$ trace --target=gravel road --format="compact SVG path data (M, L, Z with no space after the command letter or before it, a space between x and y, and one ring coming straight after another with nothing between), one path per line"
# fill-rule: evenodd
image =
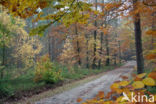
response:
M134 61L130 61L128 62L124 65L121 67L114 70L110 71L106 73L101 77L97 79L80 86L77 86L77 87L70 90L64 92L60 94L58 94L49 98L42 99L39 101L35 102L35 104L76 104L76 99L78 98L89 99L93 97L97 94L98 91L104 91L106 93L110 91L110 89L109 88L112 83L117 80L120 80L120 75L125 75L129 76L131 72L132 72L134 67L136 64L136 62Z

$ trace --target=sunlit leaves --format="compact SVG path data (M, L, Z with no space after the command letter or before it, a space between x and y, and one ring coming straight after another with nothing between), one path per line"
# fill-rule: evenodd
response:
M156 84L154 79L147 77L148 78L143 79L143 83L148 86L155 86Z
M133 82L132 86L136 89L139 89L144 88L144 83L141 81L137 81Z
M28 67L32 66L34 63L34 59L35 55L37 55L41 52L42 46L42 45L39 40L39 39L34 37L30 37L26 32L25 34L21 34L13 39L12 42L11 46L14 47L14 53L11 55L15 58L16 62L20 62L19 61L23 63L24 63L25 66ZM17 39L19 39L18 42L19 43L16 43Z
M145 77L147 74L148 73L141 73L143 74L139 74L135 77L140 78L141 78L141 79Z
M11 14L15 16L19 16L23 18L26 18L38 13L37 10L39 8L43 8L47 6L47 0L1 0L0 3L1 4L8 9Z
M119 83L121 87L125 87L131 82L127 81L122 81Z

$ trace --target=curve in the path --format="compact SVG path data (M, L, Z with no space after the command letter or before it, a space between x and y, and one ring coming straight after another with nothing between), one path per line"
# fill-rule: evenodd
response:
M130 75L130 74L133 70L133 69L136 64L136 62L134 61L130 61L128 62L123 66L114 70L108 72L101 77L93 81L89 82L85 84L72 89L68 91L66 91L60 94L58 94L49 98L43 99L42 99L34 104L76 104L76 99L79 98L83 98L83 100L92 98L93 97L97 94L98 91L104 91L106 93L110 91L109 87L110 87L111 84L115 81L120 80L120 75Z

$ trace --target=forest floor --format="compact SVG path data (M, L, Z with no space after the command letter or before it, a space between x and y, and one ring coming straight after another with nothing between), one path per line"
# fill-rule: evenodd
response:
M53 96L48 98L42 99L39 101L35 102L35 104L76 104L77 97L78 98L83 98L83 100L92 98L93 97L99 92L97 91L104 91L105 93L109 92L110 89L109 88L112 83L117 80L120 80L120 75L125 75L130 77L130 76L133 71L134 67L136 64L136 62L134 61L130 61L128 62L124 65L122 67L118 68L115 70L110 71L104 74L104 75L97 79L84 84L76 87L74 88L59 94L57 94Z

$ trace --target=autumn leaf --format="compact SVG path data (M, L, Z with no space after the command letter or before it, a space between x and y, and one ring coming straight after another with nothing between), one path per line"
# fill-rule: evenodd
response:
M78 98L77 101L78 103L82 101L82 98Z
M126 86L131 82L127 81L122 81L118 84L120 84L120 86L125 87Z
M156 71L151 72L148 76L149 77L155 80L156 80Z
M144 79L143 80L142 82L146 85L149 86L155 86L156 84L154 79L148 77Z
M135 76L134 81L141 81L143 79L136 77Z
M128 79L128 77L126 76L119 76L124 80Z
M120 85L118 84L120 83L114 83L109 87L113 90L114 90L118 89Z
M133 82L132 86L136 89L139 89L144 88L144 83L141 81L137 81Z
M145 73L141 73L143 74L139 74L135 77L141 78L141 79L145 77L147 74Z
M104 98L104 92L103 91L99 91L97 97L101 99Z

